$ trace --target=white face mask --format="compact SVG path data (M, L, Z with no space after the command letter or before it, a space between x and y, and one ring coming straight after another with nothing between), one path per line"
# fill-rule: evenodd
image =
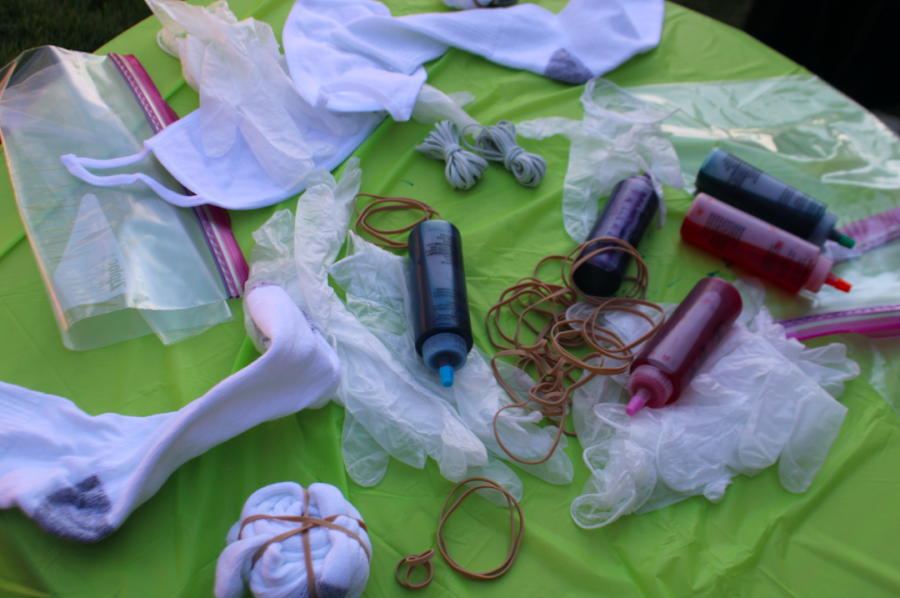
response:
M143 151L130 156L105 160L78 157L71 153L60 158L72 175L92 185L106 187L144 183L163 199L176 206L187 207L209 204L229 209L253 209L277 203L304 191L305 177L316 168L332 170L344 161L374 130L385 116L376 113L347 116L358 121L354 134L341 136L307 127L304 138L311 149L306 155L294 155L281 160L267 160L265 166L257 159L261 147L264 155L273 156L272 152L265 152L266 138L258 137L248 140L242 127L237 127L233 146L221 156L210 157L203 150L200 111L197 110L145 141ZM88 172L88 168L102 170L122 167L137 163L151 152L178 182L196 195L188 195L171 190L144 173L120 174L101 176Z

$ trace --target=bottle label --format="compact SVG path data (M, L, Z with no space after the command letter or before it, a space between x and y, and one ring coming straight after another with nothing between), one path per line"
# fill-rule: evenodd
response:
M819 258L819 248L790 234L701 193L693 204L682 226L682 236L686 239L795 292L801 289L806 282Z
M435 324L439 326L451 326L458 325L459 319L464 317L465 313L460 310L466 306L467 300L464 290L459 289L454 282L454 251L453 235L449 233L439 233L432 235L424 247L425 258L428 263L428 269L432 286L432 292ZM457 256L457 260L461 263L461 256Z
M787 185L771 176L733 156L730 155L722 162L728 183L755 193L799 212L808 213L812 216L821 217L825 210L824 204L805 194Z

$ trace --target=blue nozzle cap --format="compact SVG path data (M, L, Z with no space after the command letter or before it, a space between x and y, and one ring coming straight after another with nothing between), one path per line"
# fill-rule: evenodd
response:
M462 337L453 333L439 333L427 339L422 346L422 353L423 360L429 369L439 372L442 385L447 388L453 385L454 371L463 367L467 359L466 344Z
M439 370L442 386L446 388L452 387L454 379L454 368L449 365L444 365Z

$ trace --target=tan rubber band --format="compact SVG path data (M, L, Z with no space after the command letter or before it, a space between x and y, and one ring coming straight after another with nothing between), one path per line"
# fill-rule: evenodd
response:
M244 527L248 524L255 521L267 519L302 523L301 527L280 534L270 539L257 550L252 559L251 569L255 565L270 545L280 542L297 534L302 534L302 538L307 575L307 580L313 580L308 585L310 598L317 598L317 593L315 587L315 574L311 554L311 549L308 531L316 527L323 527L344 533L358 542L371 561L371 553L360 536L344 527L334 523L337 518L346 517L356 520L362 529L368 531L364 521L345 515L335 515L324 518L319 518L306 515L302 516L281 516L258 514L247 517L242 522L238 536L240 540ZM308 513L309 501L309 495L308 490L304 488L304 513Z
M401 560L398 564L395 570L395 577L400 585L409 589L420 589L426 586L433 580L434 574L434 567L431 561L436 554L433 548L419 555L410 555ZM426 568L427 576L423 581L418 583L410 583L409 578L411 573L414 568L422 564ZM404 564L408 565L405 575L401 580L400 573L400 569Z
M470 578L478 580L493 580L505 574L512 566L518 554L524 533L524 518L519 504L514 497L497 483L487 478L474 477L463 481L456 485L447 498L442 508L437 531L437 545L442 557L452 569ZM501 492L507 499L510 512L510 548L506 558L501 565L489 571L481 573L466 569L460 565L450 556L443 530L445 524L450 515L460 506L469 495L481 489L488 489ZM395 576L399 584L410 589L419 589L428 585L433 578L434 573L431 561L435 551L431 549L419 555L410 555L400 561L395 570ZM426 566L427 573L426 579L416 584L409 583L410 572L418 565ZM448 510L450 501L461 487L471 482L484 482L479 485L467 489ZM400 569L405 564L409 565L404 578L400 578ZM515 516L517 512L520 525L516 526Z
M648 282L647 268L639 253L625 241L609 237L591 240L575 248L567 255L551 255L540 260L531 275L522 279L501 293L498 302L487 311L486 322L489 338L498 351L491 360L491 367L498 382L514 401L517 396L500 374L496 361L503 357L516 357L516 367L535 370L537 384L531 388L527 399L504 406L496 412L492 425L497 442L510 458L520 463L535 465L549 460L566 431L565 425L574 391L597 375L616 375L628 370L638 347L656 333L664 322L665 316L661 307L644 299ZM504 444L498 429L498 419L503 410L520 408L526 411L539 411L543 416L557 419L558 429L549 452L541 459L529 461L517 457ZM582 292L574 283L573 273L592 257L608 251L622 251L635 259L638 272L623 296L607 298L590 296ZM645 319L651 326L650 330L639 338L627 344L613 331L598 325L600 314L616 311L628 313ZM563 284L545 282L537 276L542 265L555 260L561 260L560 278ZM596 307L587 318L567 318L566 311L580 299ZM512 313L517 322L515 331L511 335L502 328L501 315L505 309ZM662 315L659 322L639 310L640 305L656 310ZM586 253L584 257L576 258L584 249L601 241L610 245ZM535 340L527 345L521 337L524 328L535 334ZM576 357L571 350L588 347L592 351L582 358ZM620 365L605 365L606 360L620 360ZM574 379L579 370L584 373L579 380ZM600 363L593 365L587 362L597 358Z
M354 232L360 233L360 229L367 234L376 239L373 243L383 248L402 249L407 247L407 243L391 239L386 235L393 235L405 233L410 231L421 223L433 217L440 218L440 214L434 209L424 202L409 198L381 196L363 193L359 193L354 198L365 197L376 198L360 212L357 205L355 209L357 219L354 225ZM380 212L403 211L405 210L421 211L423 215L420 219L407 226L396 229L377 229L369 223L370 217Z

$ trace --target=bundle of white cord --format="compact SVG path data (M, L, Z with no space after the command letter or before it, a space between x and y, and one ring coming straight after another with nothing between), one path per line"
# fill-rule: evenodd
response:
M267 486L253 493L245 504L239 520L226 535L228 544L217 561L215 592L216 598L241 598L246 583L256 598L271 598L287 596L308 596L312 598L357 598L362 594L369 576L371 545L362 517L335 486L315 482L307 490L292 481Z
M431 158L446 161L445 176L452 186L459 189L469 189L476 183L488 166L487 161L479 156L463 148L459 143L460 137L458 130L455 124L449 121L441 121L435 128L416 149Z
M489 161L503 162L505 168L510 171L521 185L528 187L537 186L543 179L546 173L547 165L545 159L539 155L527 152L516 143L516 127L509 121L501 120L495 126L469 125L463 132L463 136L469 128L475 126L481 127L481 131L477 134L475 146L470 145L463 137L464 144L470 149Z

